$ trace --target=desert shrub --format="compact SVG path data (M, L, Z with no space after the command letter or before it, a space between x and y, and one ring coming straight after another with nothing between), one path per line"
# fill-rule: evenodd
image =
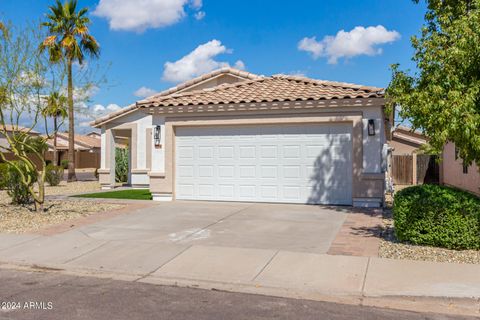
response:
M67 159L63 159L62 161L61 159L60 166L63 167L64 169L68 169L68 167L69 161Z
M466 192L448 187L435 185L423 185L406 188L396 194L393 207L395 234L398 240L414 244L443 247L450 249L480 249L480 198Z
M9 164L7 167L6 189L8 194L11 198L13 204L23 205L31 203L33 200L29 190L37 180L38 176L36 170L30 172L22 161L16 161L15 166ZM31 177L31 183L27 186L22 183L22 179L21 175L18 170L20 170L26 175Z
M129 153L128 149L118 148L116 148L115 153L115 174L116 182L127 182L128 180L128 161Z
M46 166L46 173L45 177L46 183L47 181L50 186L55 186L59 185L63 178L64 172L65 169L61 166L55 166L51 164L50 164Z
M8 167L8 164L6 163L0 163L0 190L3 190L7 188Z

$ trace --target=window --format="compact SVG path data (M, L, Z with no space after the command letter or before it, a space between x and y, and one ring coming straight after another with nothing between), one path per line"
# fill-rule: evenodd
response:
M458 160L459 156L459 150L456 146L455 148L455 160Z
M468 174L468 165L464 164L463 165L463 174Z

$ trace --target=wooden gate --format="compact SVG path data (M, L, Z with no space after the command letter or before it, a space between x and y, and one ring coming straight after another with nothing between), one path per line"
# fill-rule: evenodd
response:
M392 176L395 184L405 185L409 185L413 183L413 155L392 155Z

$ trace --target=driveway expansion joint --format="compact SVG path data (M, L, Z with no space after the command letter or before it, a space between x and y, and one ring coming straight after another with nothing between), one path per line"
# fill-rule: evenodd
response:
M255 281L260 275L267 267L270 264L280 251L281 250L277 250L267 262L255 276L251 281Z
M155 269L138 278L133 281L136 282L137 282L146 278L150 276L172 261L185 252L193 246L194 245L191 245L187 247L179 252L174 256L172 258L165 262Z
M94 248L83 253L75 257L69 259L63 262L63 264L67 264L85 256L108 244L110 242L108 241L104 241L104 242Z

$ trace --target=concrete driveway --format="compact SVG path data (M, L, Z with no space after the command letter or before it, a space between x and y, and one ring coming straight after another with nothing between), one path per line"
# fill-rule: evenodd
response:
M197 202L186 202L179 202L167 203L143 210L134 214L122 216L99 223L81 228L81 232L93 239L105 241L129 241L161 244L221 246L296 251L318 253L326 253L339 229L345 220L346 214L342 209L330 209L318 206L273 204L231 203Z
M50 265L54 264L138 274L145 274L158 269L186 251L195 259L206 256L205 249L214 257L219 256L219 266L230 258L236 260L253 259L251 272L255 275L258 266L263 266L279 251L300 252L321 254L326 253L347 215L347 209L300 205L235 203L193 202L180 202L164 203L52 236L24 236L0 235L3 243L0 247L1 255L9 261Z

